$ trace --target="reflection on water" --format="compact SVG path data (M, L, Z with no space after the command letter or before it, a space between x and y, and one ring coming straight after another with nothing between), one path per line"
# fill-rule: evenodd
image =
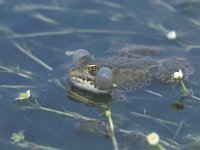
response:
M200 146L199 141L199 100L196 98L186 97L184 100L184 107L176 111L171 107L174 102L178 102L181 96L181 88L179 83L174 86L167 84L168 85L153 80L152 84L141 90L137 90L133 92L125 92L117 89L112 99L104 103L100 100L95 103L90 104L78 103L74 101L73 93L69 94L68 88L65 82L67 78L67 70L73 65L71 57L65 55L65 51L73 51L82 48L87 49L96 58L105 58L115 55L120 51L133 48L135 44L159 47L165 51L164 55L159 55L155 58L162 61L166 58L170 58L177 57L188 62L194 67L195 71L185 83L190 90L191 88L194 96L200 96L199 91L199 47L199 30L200 26L199 17L199 13L200 1L179 0L175 2L171 0L166 2L164 0L122 1L114 1L110 0L104 1L96 0L74 1L57 1L57 0L34 2L30 0L25 1L21 0L16 1L12 0L8 1L0 0L0 105L0 147L3 149L22 149L23 146L28 149L32 148L45 149L113 149L111 138L104 138L108 131L108 122L104 114L105 109L98 106L100 104L111 109L113 121L115 128L115 135L120 149L150 149L145 140L145 136L151 132L155 132L159 133L161 140L161 144L168 149L199 149ZM31 93L31 101L16 101L15 99L19 93L30 89ZM13 143L10 138L13 133L23 133L25 140ZM99 121L100 125L93 122L86 122L82 120L85 117ZM86 96L86 100L92 98L91 94L88 96L79 90L81 97ZM75 96L77 99L77 92L75 89ZM29 105L30 102L35 105Z

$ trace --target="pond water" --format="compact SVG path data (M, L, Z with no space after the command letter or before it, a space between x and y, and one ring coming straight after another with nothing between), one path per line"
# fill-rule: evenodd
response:
M62 0L45 0L41 1L23 0L0 0L0 97L0 149L33 149L90 149L101 150L114 149L111 138L105 136L106 132L105 125L93 124L80 117L77 119L76 114L99 120L107 124L109 123L104 115L104 110L97 106L92 107L81 102L75 101L68 96L66 80L68 75L67 71L73 65L72 57L65 54L66 51L72 51L83 48L88 50L95 58L106 58L117 54L110 50L114 50L127 44L133 44L155 46L162 47L167 50L164 54L158 57L158 59L177 57L186 59L193 67L195 71L185 83L188 89L192 90L194 95L198 97L200 96L199 76L200 40L199 36L200 32L200 0L179 0L175 1L171 0L166 1L158 0L138 0L134 1L126 0L75 0L70 0L66 1ZM180 83L174 86L153 81L152 84L140 90L127 92L119 92L116 97L111 100L106 104L111 110L115 128L115 135L119 148L125 150L132 150L155 149L148 145L144 136L152 132L156 132L160 135L161 143L166 149L181 149L196 150L200 149L200 101L196 98L186 97L184 101L184 108L178 111L172 108L172 104L180 99L181 93L181 88ZM15 99L20 92L24 92L30 89L31 93L31 99L22 101ZM23 132L25 139L20 142L13 142L10 138L13 133L18 133L19 131ZM174 40L167 39L166 34L172 30L176 31L178 38ZM30 103L36 103L36 101L43 107L33 107ZM62 112L72 112L72 117L67 116L62 114Z

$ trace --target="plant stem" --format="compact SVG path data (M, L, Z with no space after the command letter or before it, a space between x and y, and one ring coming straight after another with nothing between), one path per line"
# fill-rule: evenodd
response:
M22 148L33 149L48 150L61 150L61 149L48 146L42 145L27 141L23 141L25 142L20 142L16 143L16 145Z
M184 93L184 95L188 95L188 92L184 83L183 80L180 80L181 85Z
M114 132L114 127L113 122L111 116L109 116L108 119L110 126L110 128L113 135Z
M17 49L30 58L34 61L36 62L45 68L50 71L54 70L53 69L52 67L48 65L40 59L36 57L36 56L32 54L27 50L25 49L20 45L14 41L11 41L11 42Z
M76 113L67 111L63 112L58 110L53 109L41 106L39 106L39 109L44 111L51 112L62 115L77 119L80 119L89 121L93 121L100 122L99 120L91 118L84 116L81 115Z
M118 144L116 139L114 131L114 127L111 115L111 111L109 110L108 109L105 113L105 115L108 119L110 127L111 135L112 142L113 144L114 150L119 150Z
M159 150L167 150L159 143L156 145Z

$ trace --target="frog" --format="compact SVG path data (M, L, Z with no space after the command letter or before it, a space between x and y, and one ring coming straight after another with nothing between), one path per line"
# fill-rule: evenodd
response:
M123 48L115 50L115 53L117 50L117 55L105 58L97 58L87 59L88 61L81 65L70 68L68 72L70 82L76 87L93 93L100 94L107 94L111 93L114 88L119 88L125 91L132 91L146 87L151 84L154 79L167 84L174 84L178 81L173 78L172 74L177 71L181 69L184 74L184 80L188 80L190 75L194 73L194 68L189 64L185 58L181 57L170 57L159 59L156 58L156 56L160 56L165 51L163 47L159 47L140 45L130 45ZM96 83L98 71L103 67L107 67L112 71L113 79L113 83L112 87L104 89L99 87Z

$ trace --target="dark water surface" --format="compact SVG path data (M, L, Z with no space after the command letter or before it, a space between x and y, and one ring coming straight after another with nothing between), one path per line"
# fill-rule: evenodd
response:
M176 1L170 0L165 3L164 0L137 0L133 1L127 0L86 0L82 1L70 0L66 1L62 0L45 0L41 1L21 0L0 0L0 96L0 149L23 149L18 143L13 144L10 139L11 135L19 131L23 131L26 141L45 146L45 149L55 148L68 150L81 149L108 150L113 148L111 139L104 136L101 131L105 132L104 127L100 127L101 130L94 131L88 130L96 127L79 120L67 117L52 112L44 111L39 109L23 110L22 106L29 105L28 102L20 102L14 100L20 92L30 89L32 94L32 101L37 100L42 106L56 110L63 111L65 110L77 113L91 118L95 118L107 123L102 110L97 107L91 107L84 104L76 102L67 96L67 92L57 84L60 83L66 86L67 72L68 68L73 65L71 56L66 56L64 51L71 51L82 48L87 49L95 58L115 55L115 52L107 52L127 44L137 44L163 47L168 51L158 59L176 57L180 57L186 59L194 67L195 71L186 83L187 87L193 90L195 96L200 96L199 85L199 81L200 36L200 0L178 0ZM116 138L120 149L135 149L139 150L152 149L145 141L145 136L151 132L155 132L159 133L160 137L164 142L165 149L185 149L196 150L200 149L200 101L188 97L185 102L185 106L181 111L177 111L171 107L172 103L179 100L181 93L181 88L178 83L175 87L154 81L150 86L142 90L122 93L122 97L109 101L109 106L112 112L114 123L116 126ZM175 30L178 36L177 40L167 40L166 33L171 30ZM47 66L28 56L30 53L47 65ZM153 91L163 96L159 96L143 90L148 90ZM26 149L37 149L35 144ZM150 116L154 119L151 119L134 113ZM157 121L155 118L161 119L169 122Z

